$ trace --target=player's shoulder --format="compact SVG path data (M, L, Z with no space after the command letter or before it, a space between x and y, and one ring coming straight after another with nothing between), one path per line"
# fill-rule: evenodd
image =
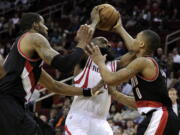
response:
M131 63L132 65L144 68L149 66L152 65L152 61L146 57L138 57L134 59Z
M152 57L139 57L135 59L138 66L139 65L140 65L145 68L146 67L150 68L154 67L155 64L157 67L158 64L156 60Z
M133 60L135 62L142 63L142 64L147 62L149 60L145 57L138 57Z
M30 34L29 32L28 37L31 42L35 42L43 40L47 40L46 39L42 34L35 32L31 33Z

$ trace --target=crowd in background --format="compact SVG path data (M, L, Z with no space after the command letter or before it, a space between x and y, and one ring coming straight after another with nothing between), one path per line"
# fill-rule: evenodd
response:
M48 39L53 47L63 55L69 53L76 44L73 40L76 32L80 25L86 23L90 23L90 10L96 5L103 3L109 3L116 7L120 11L125 28L133 35L137 34L140 30L149 28L155 30L161 36L162 40L161 48L158 48L155 56L163 70L167 76L167 85L168 89L173 88L176 90L178 95L180 95L180 50L177 44L173 44L169 49L167 55L164 54L164 39L166 35L180 28L180 11L178 11L180 4L179 0L95 0L60 0L62 1L54 0L15 0L0 0L0 54L5 58L9 51L15 38L21 34L19 28L20 19L23 13L31 11L35 12L45 8L48 12L48 14L44 15L46 24L49 30ZM62 135L64 131L64 122L72 101L73 97L63 97L55 96L42 101L40 109L38 109L38 117L53 128L57 135ZM112 103L108 120L114 132L114 135L134 135L136 131L137 125L144 119L136 111L128 108L112 100ZM99 35L107 37L111 44L115 54L118 57L126 53L127 51L121 38L115 34L100 31L96 30L95 36L99 36ZM56 79L60 80L72 75L72 73L64 74L44 64L44 68ZM128 95L132 95L132 87L130 83L126 83L118 86L118 90ZM47 8L58 4L62 5L59 7ZM52 11L58 8L57 12L52 12ZM47 94L43 93L40 96Z
M2 0L0 3L0 40L0 45L1 51L5 57L6 56L12 43L17 36L20 35L19 28L19 24L20 18L24 12L34 12L38 11L43 14L42 9L46 9L48 13L44 15L46 23L49 29L49 41L51 42L52 46L66 54L67 50L71 49L76 45L72 41L75 33L79 26L84 23L89 23L90 13L93 7L99 4L108 2L114 6L120 11L123 21L124 26L127 28L130 33L134 35L142 29L150 28L158 32L162 37L164 42L164 35L178 29L178 26L180 26L180 14L178 10L180 3L178 0L95 0L97 1L91 0L88 1L84 0L60 0L62 1L54 0L44 0L46 1L38 0L15 0L17 1L9 0ZM97 31L97 33L103 34L116 44L122 39L113 34L105 34L101 32ZM59 4L62 6L50 8L54 5L58 5ZM119 46L115 46L115 48L121 48L120 44ZM52 12L57 9L58 8L57 12Z

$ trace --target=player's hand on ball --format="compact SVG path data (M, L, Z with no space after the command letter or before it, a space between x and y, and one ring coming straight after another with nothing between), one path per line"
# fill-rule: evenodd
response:
M96 26L100 21L99 10L97 5L95 8L94 7L91 13L91 17L92 23L91 25L94 29Z
M101 52L98 46L91 43L91 44L86 47L85 51L87 55L91 56L92 60L98 65L104 63L105 63L106 59L106 55L103 56L101 53Z
M112 5L108 4L102 4L100 5L99 5L93 8L92 12L91 13L91 17L92 23L91 25L100 30L107 31L111 31L112 29L117 23L119 19L119 13Z
M111 31L114 32L118 32L118 31L122 26L122 19L119 13L119 17L120 16L118 21L116 25L113 27Z

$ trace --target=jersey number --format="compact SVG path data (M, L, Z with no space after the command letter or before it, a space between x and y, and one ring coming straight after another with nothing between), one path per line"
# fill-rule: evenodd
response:
M139 88L137 87L138 83L138 81L136 77L133 77L131 80L131 81L133 88L135 88L136 95L137 95L140 100L142 98L142 94L140 92Z

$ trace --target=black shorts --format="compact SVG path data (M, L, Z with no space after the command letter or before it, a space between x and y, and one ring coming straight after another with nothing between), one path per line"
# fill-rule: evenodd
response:
M25 110L13 97L7 96L2 96L1 94L0 99L0 135L41 135L41 131L38 125L34 120Z
M178 135L179 133L179 128L180 122L179 124L178 119L176 115L172 110L173 109L169 110L162 108L164 109L152 111L144 116L147 117L140 123L137 129L137 134L135 135Z

